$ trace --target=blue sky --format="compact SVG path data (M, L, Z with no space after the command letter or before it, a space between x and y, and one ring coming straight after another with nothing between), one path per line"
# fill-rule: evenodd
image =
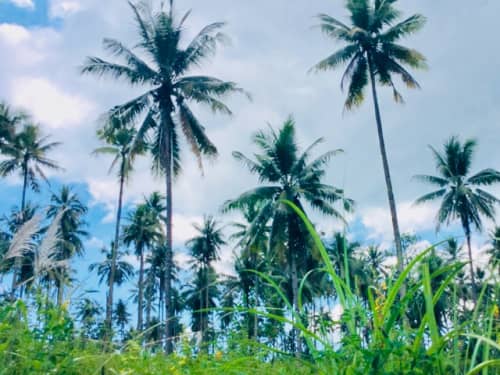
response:
M21 7L8 0L0 0L0 23L13 23L28 27L60 27L60 22L56 19L52 19L49 15L49 0L34 0L34 7L26 6Z
M178 3L177 11L194 10L188 22L188 34L192 35L209 22L228 20L226 31L233 41L205 67L204 73L235 81L252 93L254 100L250 103L242 98L231 99L229 103L234 113L233 117L214 116L203 109L195 108L220 151L219 160L207 164L203 178L189 154L184 154L184 173L176 182L174 193L174 238L178 250L193 233L190 223L199 221L204 213L218 214L221 203L254 185L258 182L231 158L231 152L238 149L251 155L250 135L270 122L277 126L291 113L296 117L300 142L304 147L323 135L327 141L318 151L342 147L346 153L333 160L327 182L345 188L347 194L357 201L357 210L350 227L351 237L389 246L392 234L370 100L356 112L343 114L344 97L339 88L340 72L319 75L307 74L309 68L337 47L313 28L315 14L323 12L343 18L346 13L340 0L287 0L239 2L232 0L197 1L186 0ZM65 167L65 172L51 175L51 189L56 190L64 183L73 186L90 208L86 256L74 263L84 289L97 289L95 277L84 277L88 264L100 259L99 249L111 239L117 191L116 177L106 173L110 160L93 158L89 154L98 144L94 136L98 118L105 110L134 96L138 91L118 83L79 76L78 67L87 55L106 56L101 49L102 37L114 37L130 45L135 43L135 31L126 2L121 0L35 0L31 7L28 0L0 0L0 98L31 112L46 134L64 144L53 156ZM439 147L450 134L478 138L479 146L473 170L500 166L498 143L500 138L499 79L500 49L484 47L498 45L495 32L500 2L492 0L469 2L423 0L419 2L400 2L405 14L422 13L429 18L425 30L404 42L422 51L428 57L429 71L415 73L423 89L415 92L402 91L407 103L403 106L394 104L388 91L381 91L382 112L402 230L417 233L425 244L435 242L451 233L460 233L455 227L436 235L434 229L435 205L414 208L411 203L428 189L410 178L416 173L433 173L433 161L427 145ZM128 208L154 190L163 191L162 181L151 177L147 159L139 160L135 173L125 190ZM20 179L10 178L0 184L0 214L6 213L20 201ZM314 215L314 220L326 234L341 229L340 224ZM230 272L232 249L226 248L218 268L222 272ZM48 204L49 190L45 186L41 195L29 194L29 199L41 205ZM475 254L480 258L485 244L484 236L474 235ZM126 297L128 286L120 289L120 294Z

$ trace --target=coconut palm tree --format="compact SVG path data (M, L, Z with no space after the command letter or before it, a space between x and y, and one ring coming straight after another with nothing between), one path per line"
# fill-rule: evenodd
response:
M239 250L239 255L236 259L235 264L236 278L228 283L240 289L243 295L244 303L247 309L253 308L256 309L258 305L261 292L260 283L260 276L250 273L249 270L265 272L268 265L267 253L270 229L267 223L261 223L263 227L252 225L258 214L263 203L262 201L255 201L242 208L241 212L245 222L235 222L230 225L236 230L229 238L236 242L236 250ZM249 339L254 338L258 340L258 315L253 313L253 326L251 323L250 314L247 315L247 326ZM250 296L253 288L253 306L251 306Z
M115 39L104 39L104 46L107 51L120 58L121 62L110 62L97 57L89 57L82 68L82 73L110 77L116 79L123 79L133 86L140 86L146 89L144 93L126 103L111 109L110 114L120 113L132 121L144 113L144 119L138 133L140 137L149 135L153 160L153 170L165 176L166 200L166 209L165 222L167 231L166 242L167 247L166 278L166 331L168 336L171 311L170 300L171 281L168 275L173 264L172 245L172 176L179 174L181 165L180 157L179 131L183 132L191 149L201 165L201 156L214 156L218 153L215 145L210 141L204 128L191 110L188 103L193 102L208 106L213 111L231 115L230 109L221 100L229 94L242 91L235 83L200 75L190 75L192 70L199 67L207 58L215 53L217 46L226 38L220 31L225 23L218 22L205 26L187 45L182 44L186 33L185 25L189 12L179 19L172 8L172 0L168 12L162 7L159 11L153 12L147 1L136 3L129 2L138 28L139 38L136 49L148 59L142 59L136 52ZM171 352L172 346L167 336L166 352Z
M82 217L87 213L88 209L81 201L77 194L73 192L71 188L67 186L62 186L58 194L52 194L51 201L47 211L47 217L53 219L61 212L60 226L58 233L58 242L56 246L56 260L68 262L75 256L83 257L84 249L83 238L88 237L88 233L83 229L87 224ZM70 278L67 274L68 267L64 267L60 270L56 270L55 275L55 280L57 291L57 302L60 307L62 303L64 288L64 282Z
M111 331L112 319L112 311L117 258L119 250L120 238L120 228L122 213L124 186L133 171L133 162L136 156L144 153L146 149L146 145L142 142L135 141L137 133L133 127L125 126L121 117L119 114L110 118L103 128L98 130L98 138L108 145L96 149L93 153L97 155L107 154L112 156L113 160L109 170L110 172L118 166L119 191L115 227L115 235L112 243L111 254L110 273L106 302L105 331Z
M267 223L271 223L269 247L288 270L289 284L294 309L298 314L298 271L310 258L310 251L312 247L308 233L301 220L284 201L292 202L303 211L305 203L323 214L344 220L342 215L335 207L335 203L341 203L347 212L353 208L353 201L345 197L343 190L324 183L325 167L333 156L342 150L329 151L315 159L311 159L313 150L323 139L319 139L301 153L298 146L295 133L295 123L290 117L277 132L271 127L268 133L260 131L252 138L260 153L255 155L255 161L238 152L233 152L234 157L248 167L251 172L257 174L262 185L241 194L238 198L226 202L223 211L239 210L255 202L260 202L259 211L251 224L251 228L264 228ZM300 352L299 344L300 340L296 340L296 350Z
M3 152L4 148L15 139L16 131L22 124L29 120L28 115L24 112L12 109L8 104L4 102L0 102L0 153Z
M447 225L454 220L459 220L465 234L468 252L470 275L472 284L473 296L475 295L475 279L471 243L472 226L481 233L483 226L483 218L495 221L495 205L500 202L497 198L483 189L484 186L488 186L500 182L500 172L490 168L482 170L475 174L471 175L471 169L472 161L477 144L474 139L467 139L462 143L457 136L453 136L445 142L443 153L430 146L430 148L434 156L438 175L418 175L414 177L437 188L438 189L417 199L416 203L421 204L429 201L442 200L437 215L437 231L443 223Z
M115 305L114 314L114 318L115 316L114 322L118 328L120 333L121 339L124 340L125 334L125 328L128 323L129 323L131 314L128 312L127 308L127 304L121 299L119 299Z
M138 303L137 330L141 330L143 326L144 279L146 251L150 250L155 244L163 239L161 231L160 223L154 213L147 204L139 204L135 210L128 215L128 220L129 224L124 228L123 235L123 241L126 246L133 244L135 247L135 254L139 259L140 264L138 284Z
M212 266L205 268L196 269L194 277L184 290L182 294L185 304L191 312L192 318L191 327L194 332L200 332L203 345L205 345L209 339L209 330L210 326L209 317L209 310L217 307L216 301L219 294L218 287L218 276Z
M48 142L49 136L42 137L39 126L28 124L24 126L21 132L17 133L11 143L6 146L3 152L7 159L0 163L0 176L6 176L18 171L23 181L21 207L22 212L25 207L28 184L36 193L40 190L38 179L41 178L46 181L48 181L43 168L54 170L61 170L60 166L53 160L48 158L47 154L61 144L58 142Z
M105 283L109 287L112 275L113 261L112 251L110 251L106 248L101 249L101 253L105 258L103 261L90 264L89 268L89 272L97 272L99 284ZM132 279L134 272L134 266L122 258L128 253L118 251L115 261L115 269L113 277L113 283L119 286ZM111 244L111 250L114 244Z
M208 278L209 271L212 267L212 263L220 259L219 255L221 247L226 244L223 234L223 230L212 216L205 216L202 225L192 224L198 234L186 242L186 247L188 248L193 259L193 269L197 272L200 278ZM208 313L200 315L201 322L200 325L203 339L206 340L206 330L209 324L203 320L209 318ZM204 301L203 304L207 309L210 304L209 299L209 288L205 287L203 294Z
M59 142L48 142L49 136L42 137L39 126L29 124L25 124L22 130L15 135L13 140L5 145L2 152L6 159L0 162L0 176L7 176L14 173L19 172L23 182L21 204L21 214L23 217L26 205L26 196L28 185L37 193L40 189L38 179L41 178L48 182L44 169L60 170L61 169L55 161L49 158L47 154L59 145ZM13 272L12 287L12 292L15 289L16 281L20 261L16 258Z
M88 297L86 297L81 300L77 306L76 316L80 321L82 325L82 333L89 338L97 338L98 336L97 328L98 324L99 316L102 312L102 308L98 302Z
M380 151L382 159L385 180L391 215L399 271L403 271L403 254L395 200L385 143L376 85L388 86L392 88L395 102L403 102L402 96L395 87L394 78L398 75L408 88L419 88L418 83L407 70L405 66L413 68L425 68L425 57L415 50L399 45L399 40L420 30L425 22L424 16L416 14L400 22L401 14L394 6L395 0L347 0L347 9L350 14L351 25L349 26L337 19L324 14L319 15L321 30L329 37L346 45L342 48L318 63L314 68L317 71L324 71L338 68L342 65L348 64L341 81L341 89L348 85L345 109L350 110L362 105L366 88L370 83L372 92Z
M190 251L190 253L194 260L194 268L197 269L207 268L211 266L213 262L220 259L219 253L222 246L226 244L223 233L223 229L219 227L219 223L211 216L205 216L202 225L192 224L197 233L197 235L186 242L186 246Z
M487 251L490 257L489 260L489 264L493 270L498 270L497 275L500 275L500 227L497 227L490 232L491 246Z

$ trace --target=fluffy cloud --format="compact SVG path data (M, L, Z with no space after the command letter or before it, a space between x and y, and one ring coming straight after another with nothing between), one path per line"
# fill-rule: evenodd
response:
M12 83L11 92L11 103L16 106L23 107L29 110L36 120L41 122L46 125L51 129L59 129L81 125L85 119L89 119L89 114L93 112L94 106L90 101L75 94L67 92L45 78L41 77L19 77Z
M30 32L22 26L15 24L11 24L5 23L0 25L0 40L4 43L11 46L15 46L20 44L29 40L31 36Z
M436 204L431 204L415 205L411 202L402 202L397 206L400 229L401 233L411 233L433 229L436 225L435 220L436 214L438 207ZM392 241L393 234L392 231L392 224L389 209L384 207L373 207L362 210L361 215L361 219L364 226L369 230L369 234L371 238L376 238L388 242Z

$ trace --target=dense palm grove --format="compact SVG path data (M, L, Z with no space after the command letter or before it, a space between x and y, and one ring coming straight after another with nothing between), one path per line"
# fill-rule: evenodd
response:
M368 373L493 373L499 364L500 296L500 227L486 234L484 228L493 228L499 201L487 188L500 182L500 172L486 165L476 171L473 159L480 150L475 140L451 136L440 145L430 148L436 162L429 174L414 177L435 189L415 199L415 205L438 200L437 229L458 222L464 232L426 249L419 246L419 236L400 232L377 91L380 87L389 86L397 103L404 100L396 85L397 77L409 88L420 87L408 70L426 67L424 55L400 44L401 39L423 28L425 18L417 14L403 20L394 0L346 0L349 24L321 13L318 25L325 35L340 43L342 47L311 68L318 73L345 66L341 84L346 93L345 110L352 110L364 103L366 90L371 92L394 237L393 246L387 249L361 238L352 239L347 222L358 206L346 191L330 184L325 175L340 149L319 153L315 150L323 138L302 149L296 134L297 125L291 116L278 126L265 127L251 138L254 154L232 153L244 172L255 176L255 185L220 204L220 217L205 216L202 224L195 224L196 235L184 244L190 255L189 265L176 264L172 218L176 176L182 172L181 146L186 143L202 171L204 158L214 158L218 151L200 120L191 109L193 104L206 106L215 113L232 114L223 100L233 94L251 96L235 83L208 76L190 74L194 68L199 69L225 39L222 22L207 25L187 44L183 38L190 13L180 18L171 6L153 10L147 3L129 3L139 36L132 50L118 40L104 39L104 47L114 59L87 58L80 69L82 74L119 80L142 90L141 95L108 110L96 135L102 144L93 154L110 162L110 173L115 173L119 191L113 239L102 251L101 260L88 268L106 292L105 301L97 301L91 293L76 298L72 293L79 258L84 257L88 208L69 185L53 192L49 202L31 203L61 168L51 155L60 144L41 131L28 114L5 103L0 105L0 176L18 175L22 179L18 206L3 215L0 237L1 275L12 284L0 299L0 357L13 366L22 366L15 352L20 344L7 335L32 335L32 345L42 351L44 343L51 349L40 369L25 363L23 373L58 371L77 374L63 357L76 348L89 351L86 365L98 370L120 368L120 360L95 360L97 353L119 352L132 361L124 367L133 373L160 371L163 352L186 356L169 367L170 373L190 373L181 366L207 355L221 361L226 351L257 358L265 373L273 373L272 364L289 354L327 371L350 374ZM165 191L152 193L130 209L122 199L138 158L150 159L151 172L165 180ZM229 274L216 273L215 266L224 247L234 248L234 270ZM308 216L312 212L323 221L333 221L344 228L343 232L317 234ZM489 235L487 259L476 259L471 244L472 235ZM129 299L116 298L118 288L126 288ZM303 373L320 371L298 362ZM152 368L134 368L149 358ZM228 214L241 218L233 223ZM128 261L134 256L138 267ZM242 370L230 361L234 371Z

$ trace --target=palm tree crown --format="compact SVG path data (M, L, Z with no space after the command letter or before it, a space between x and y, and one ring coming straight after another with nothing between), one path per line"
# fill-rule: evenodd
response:
M406 69L405 65L414 68L425 68L425 57L417 51L403 46L398 43L400 39L420 30L425 22L425 17L416 14L400 22L401 14L393 5L397 0L347 0L347 6L351 20L351 27L326 14L319 14L321 30L328 36L347 45L318 63L314 69L321 71L335 69L344 64L348 64L341 81L341 89L348 85L345 109L351 109L364 103L364 91L369 83L369 76L373 73L378 79L378 83L384 86L390 86L393 90L394 98L397 102L402 101L402 97L396 88L393 76L399 76L408 88L419 88L418 83Z
M458 137L452 136L444 145L444 149L442 153L430 146L435 159L438 175L418 175L414 177L436 187L436 190L417 199L417 204L440 199L441 203L437 215L437 229L443 223L448 224L454 220L459 220L466 236L469 254L471 280L474 285L474 271L472 263L472 252L470 242L471 231L473 226L479 231L483 230L482 217L495 221L495 205L500 202L497 198L483 189L484 186L488 186L500 182L500 172L491 168L485 169L471 175L472 160L477 144L475 140L469 139L462 143Z
M219 260L219 254L220 248L226 244L225 240L223 238L222 228L218 227L217 221L211 216L205 216L203 223L201 226L197 224L192 224L198 233L196 236L187 241L186 245L190 250L191 254L194 259L195 263L198 268L208 268L212 262Z

